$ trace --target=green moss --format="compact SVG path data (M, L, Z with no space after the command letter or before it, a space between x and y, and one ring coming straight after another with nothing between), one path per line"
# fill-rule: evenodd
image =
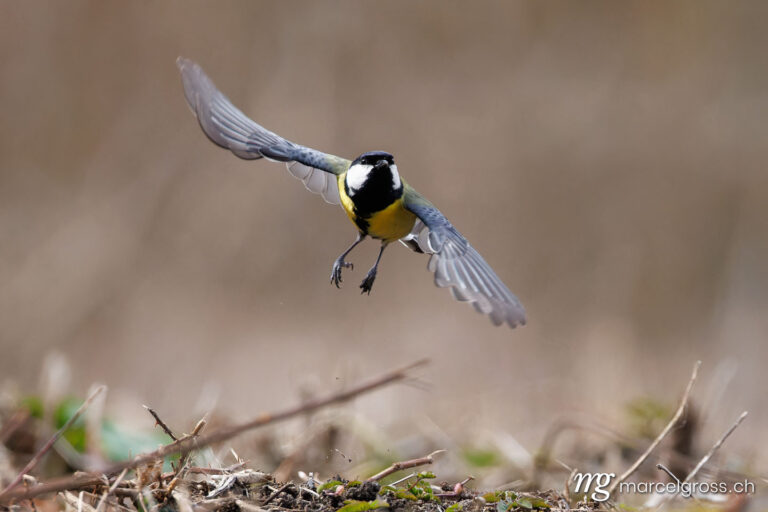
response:
M508 512L517 509L529 510L540 509L550 509L551 505L544 500L540 498L524 496L516 496L513 498L509 498L497 502L497 512Z
M385 501L376 499L378 500L366 502L367 501L348 500L344 502L345 504L337 512L364 512L384 508L389 508L389 504Z
M320 493L327 490L334 489L340 485L345 485L339 480L329 480L321 485L317 488L317 492Z
M493 491L485 494L481 497L488 503L496 503L503 500L509 501L513 501L518 497L515 493L511 491Z

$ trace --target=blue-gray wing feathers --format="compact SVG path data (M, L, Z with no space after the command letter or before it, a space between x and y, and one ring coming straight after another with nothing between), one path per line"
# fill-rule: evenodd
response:
M517 298L510 291L481 256L439 210L411 189L405 196L405 206L419 218L411 233L402 242L415 250L431 254L427 269L434 273L435 284L439 287L449 287L455 299L465 302L470 302L477 311L489 315L493 325L499 325L505 322L513 328L526 322L525 310Z
M243 159L258 159L264 157L271 160L285 162L290 173L301 180L308 190L321 195L330 204L341 204L337 184L337 176L345 171L349 164L348 160L307 148L287 140L261 126L249 118L233 105L224 94L220 92L199 66L191 60L179 58L177 64L181 72L186 99L197 118L201 127L210 140Z

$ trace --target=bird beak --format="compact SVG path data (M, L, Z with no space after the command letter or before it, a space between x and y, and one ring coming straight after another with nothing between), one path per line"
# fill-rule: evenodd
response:
M374 169L382 169L387 167L388 166L388 162L385 160L380 160L375 164Z

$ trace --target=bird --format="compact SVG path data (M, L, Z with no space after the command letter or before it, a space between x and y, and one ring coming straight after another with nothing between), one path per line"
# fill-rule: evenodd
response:
M341 206L357 229L357 238L332 264L330 283L340 288L343 269L353 270L353 264L346 260L351 251L367 237L379 240L381 245L375 262L360 284L361 293L370 295L385 248L397 240L415 252L431 255L426 268L433 273L436 286L449 289L456 300L469 303L479 312L487 315L495 326L506 324L512 328L526 323L526 312L521 303L468 241L436 207L401 177L392 154L384 151L368 151L352 160L325 153L290 141L268 130L245 115L218 89L198 64L180 56L176 61L181 75L186 100L206 136L215 144L230 151L239 158L249 160L263 159L285 163L289 173L302 181L308 190L321 196L328 203Z

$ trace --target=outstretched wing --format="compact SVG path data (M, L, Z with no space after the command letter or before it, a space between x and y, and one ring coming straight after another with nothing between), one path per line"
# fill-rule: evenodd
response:
M406 185L404 195L404 206L419 218L410 234L400 241L415 251L431 254L428 269L435 274L435 284L439 287L450 287L455 299L471 303L477 311L489 315L493 325L499 325L505 322L512 328L526 323L525 311L522 305L479 254L438 209L416 191Z
M290 173L302 181L308 190L321 195L328 203L340 205L340 200L337 183L337 176L343 173L350 166L350 160L327 154L293 143L266 129L247 117L228 100L215 86L198 64L190 60L179 57L176 61L182 76L185 95L188 103L195 114L204 133L216 144L229 150L237 156L244 159L256 159L264 157L271 160L285 162Z

